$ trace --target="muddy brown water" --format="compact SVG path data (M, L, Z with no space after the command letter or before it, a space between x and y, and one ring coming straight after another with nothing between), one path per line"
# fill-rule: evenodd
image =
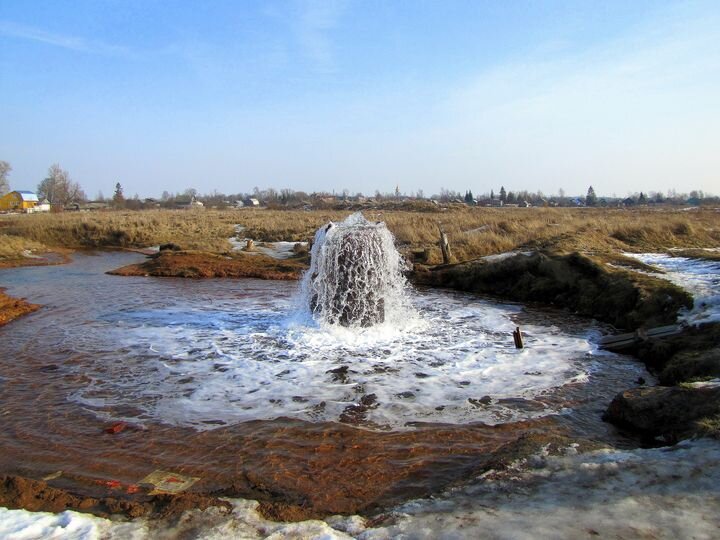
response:
M136 254L108 253L99 255L77 255L73 263L61 266L0 270L0 283L12 294L43 305L43 309L0 330L3 349L0 364L0 473L39 479L53 474L49 485L92 497L147 498L145 486L135 493L134 485L157 468L199 478L191 492L253 498L272 503L266 514L281 518L302 518L339 513L371 512L408 498L428 495L514 457L524 441L533 441L527 452L559 436L632 445L599 420L599 415L614 394L642 371L640 367L619 357L610 357L604 370L591 369L593 382L566 384L560 392L547 393L542 400L573 412L514 420L492 426L481 423L449 424L419 422L410 429L377 430L331 421L313 421L282 417L241 421L209 420L204 427L161 422L141 403L114 399L102 384L91 392L86 391L96 378L125 378L132 388L158 384L125 359L142 353L117 337L119 320L145 308L165 306L168 298L184 298L203 303L235 302L241 310L244 297L260 295L268 305L294 294L294 285L242 280L193 280L107 276L104 272L143 259ZM533 311L518 316L530 322L564 316ZM105 430L122 418L127 427L114 434ZM145 392L147 401L160 400L164 388L159 386L156 394ZM107 370L91 366L101 355ZM562 323L569 326L583 323L567 318ZM529 402L518 399L517 407L527 407Z

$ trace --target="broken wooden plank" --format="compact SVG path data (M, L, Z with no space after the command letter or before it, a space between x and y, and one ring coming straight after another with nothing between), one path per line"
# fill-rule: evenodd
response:
M609 350L620 350L625 349L644 341L648 341L656 339L661 339L681 333L683 327L679 325L668 325L666 326L653 328L648 330L640 329L632 333L627 333L602 337L599 342L601 348Z

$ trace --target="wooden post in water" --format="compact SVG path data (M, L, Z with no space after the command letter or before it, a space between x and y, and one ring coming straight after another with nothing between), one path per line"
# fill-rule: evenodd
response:
M520 349L524 348L523 338L521 332L520 327L516 327L516 329L513 333L513 337L516 348Z
M448 239L446 233L439 227L440 233L440 242L439 242L442 254L443 260L443 264L448 264L451 262L452 256Z

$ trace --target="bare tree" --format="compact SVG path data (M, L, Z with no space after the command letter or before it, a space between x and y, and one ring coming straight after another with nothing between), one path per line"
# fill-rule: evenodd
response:
M11 165L6 161L0 161L0 196L4 195L10 191L9 183L7 177L9 173L12 169Z
M85 194L78 183L71 180L67 171L63 170L59 164L53 164L48 171L48 176L39 184L37 189L39 197L47 199L50 203L67 205L72 202L84 201L86 198Z

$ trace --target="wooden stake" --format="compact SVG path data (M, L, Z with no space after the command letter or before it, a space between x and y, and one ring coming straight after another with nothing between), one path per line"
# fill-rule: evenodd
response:
M440 229L440 246L442 253L443 260L443 264L448 264L451 262L452 256L448 239L446 233Z
M524 348L523 338L521 332L520 327L516 327L516 329L513 333L514 342L517 349L521 349Z

